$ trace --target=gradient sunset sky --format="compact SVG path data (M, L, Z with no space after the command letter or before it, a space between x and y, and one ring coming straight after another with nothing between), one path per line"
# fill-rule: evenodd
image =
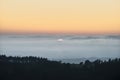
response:
M120 0L0 0L0 32L7 33L42 33L40 32L47 33L76 33L95 34L110 34L115 33L120 34Z

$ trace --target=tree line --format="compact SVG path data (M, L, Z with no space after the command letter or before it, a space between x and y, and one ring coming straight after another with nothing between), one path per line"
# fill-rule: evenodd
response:
M87 60L84 62L80 62L79 64L61 63L61 61L53 61L49 60L46 58L35 57L31 56L27 57L14 57L10 56L0 55L0 80L120 80L120 58L112 59L107 60L109 61L96 60L92 62L91 62L88 60Z

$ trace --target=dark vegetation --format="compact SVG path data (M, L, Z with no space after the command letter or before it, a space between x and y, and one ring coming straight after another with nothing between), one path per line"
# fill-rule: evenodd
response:
M93 62L91 62L88 60L85 61L85 63L76 64L62 63L58 61L52 61L45 59L47 58L30 57L8 57L4 55L0 55L0 80L120 80L120 59L112 59L114 60L109 59L109 61L105 61L97 60Z

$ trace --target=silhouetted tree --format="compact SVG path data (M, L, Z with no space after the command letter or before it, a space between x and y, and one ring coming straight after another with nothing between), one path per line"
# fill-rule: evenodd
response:
M91 62L88 60L87 59L84 63L82 62L79 64L61 63L61 61L51 61L46 58L32 57L34 56L24 57L14 57L10 56L0 55L0 80L120 80L120 59L118 58L114 59L110 59L107 61L95 60L97 61Z

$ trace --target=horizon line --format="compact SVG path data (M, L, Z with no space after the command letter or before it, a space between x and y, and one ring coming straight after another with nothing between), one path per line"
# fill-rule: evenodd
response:
M72 34L85 35L120 35L120 33L116 32L106 32L102 33L98 32L99 33L95 32L91 33L93 32L90 32L86 33L88 32L0 32L0 36L2 33L2 35L6 34L5 35L9 34L8 35L10 34L13 35L11 34L15 35L13 34L18 35L16 34L21 35L19 34L23 35L22 34L24 35L35 34Z

